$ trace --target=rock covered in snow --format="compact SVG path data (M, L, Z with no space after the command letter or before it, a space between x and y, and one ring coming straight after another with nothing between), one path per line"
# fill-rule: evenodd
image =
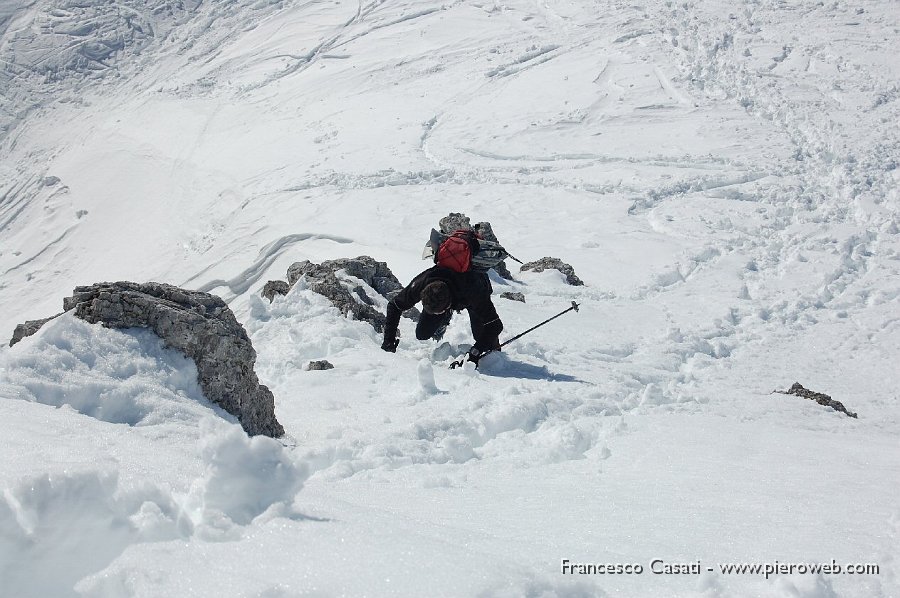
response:
M260 384L254 369L256 353L247 334L223 300L213 295L160 283L115 282L76 287L72 297L64 299L64 310L74 310L74 315L90 323L100 323L109 328L149 328L164 340L167 345L181 351L195 362L201 387L206 398L238 418L245 431L251 435L282 436L284 431L274 414L274 397L266 386Z
M369 256L360 256L355 258L346 258L325 261L318 265L307 260L292 264L287 271L288 285L293 286L301 276L305 277L312 290L326 297L345 315L351 315L354 319L369 322L378 333L383 332L386 317L380 310L375 308L376 302L360 284L349 290L336 274L342 270L347 274L361 280L385 298L390 299L404 287L391 271L385 262L380 262Z
M288 293L290 286L284 281L277 280L275 281L268 281L264 286L262 292L262 296L268 299L271 303L276 295L285 295Z
M10 348L23 339L34 334L47 322L57 317L62 314L57 314L57 315L42 319L37 320L27 321L25 323L17 325L13 333L12 338L9 343Z
M383 296L390 297L402 290L403 286L390 269L386 262L380 262L369 256L359 256L355 258L344 258L322 262L315 271L323 269L332 272L343 270L349 275L361 279ZM293 285L301 274L309 274L310 269L297 265L305 262L299 262L291 266L288 270L288 284Z
M541 272L547 269L555 269L566 275L566 281L569 285L578 286L582 286L585 284L576 275L572 266L564 262L558 258L550 257L545 257L538 260L524 264L520 267L520 271L530 271Z
M442 234L449 234L459 229L473 230L484 240L500 244L499 240L494 232L490 223L486 222L482 222L472 225L469 217L462 213L451 213L439 221L439 229ZM503 261L494 268L498 275L507 280L513 280L512 275Z
M500 294L500 297L506 299L525 303L525 297L523 293L517 292L504 292Z

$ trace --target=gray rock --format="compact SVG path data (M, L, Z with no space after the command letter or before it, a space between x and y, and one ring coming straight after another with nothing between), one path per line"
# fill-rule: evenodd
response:
M506 299L525 303L525 297L523 293L515 292L504 292L500 294L500 297Z
M262 292L262 296L268 299L271 303L276 295L287 295L290 287L285 281L276 280L278 281L268 281L264 286Z
M326 360L320 360L316 361L310 361L307 368L310 371L329 370L334 368L334 365Z
M110 328L150 328L170 347L180 350L196 363L200 385L206 398L237 418L246 432L251 435L282 436L284 431L274 414L274 398L270 390L259 382L254 369L256 353L246 332L223 301L216 296L159 283L116 282L77 287L72 297L64 299L64 310L73 310L76 316L90 323L99 323Z
M57 314L57 315L47 318L37 320L27 321L25 323L17 325L13 333L12 338L9 343L10 348L23 339L34 334L47 322L63 314Z
M459 229L473 230L486 241L490 241L502 245L494 232L490 223L486 222L482 222L472 225L469 217L461 213L451 213L439 221L439 229L442 234L449 234ZM512 274L509 271L504 261L493 268L499 276L507 280L513 280Z
M48 187L56 185L60 182L60 178L55 176L48 176L43 178L43 185Z
M322 262L321 267L334 272L345 270L348 275L361 279L383 296L391 297L404 288L385 262L380 262L369 256L359 256L355 258L344 258ZM296 281L291 281L290 268L288 274L290 284Z
M477 234L487 241L495 242L502 245L494 232L489 222L479 222L474 227ZM511 273L506 265L505 260L493 268L501 278L508 280L514 280Z
M578 286L582 286L585 284L576 276L573 267L557 258L549 257L544 257L542 259L524 264L520 268L521 271L529 271L541 272L547 269L555 269L566 275L566 281L569 285Z
M439 229L441 233L448 234L461 229L469 230L474 228L471 224L469 217L461 213L451 213L439 221Z
M361 279L382 296L389 299L402 290L403 286L390 270L385 262L379 262L368 256L360 256L356 258L347 258L331 260L316 264L306 260L292 264L287 271L288 283L292 287L301 276L305 277L312 290L328 298L345 316L349 315L357 320L369 322L378 333L383 332L386 318L384 314L374 308L376 304L373 298L369 297L362 286L357 286L349 290L335 274L342 269L349 275ZM407 314L415 320L419 314L417 310L410 310Z
M812 391L805 388L797 381L786 391L774 391L781 394L793 395L812 400L821 405L829 407L837 411L844 413L852 418L858 418L857 413L849 412L842 403L833 399L828 395Z
M496 273L502 278L506 280L514 280L513 276L506 265L505 261L501 261L494 269Z

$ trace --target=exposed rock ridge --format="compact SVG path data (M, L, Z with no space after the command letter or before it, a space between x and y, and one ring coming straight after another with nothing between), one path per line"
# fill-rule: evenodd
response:
M828 395L812 391L802 386L799 382L795 382L787 391L774 391L780 394L784 394L793 395L812 400L821 405L826 406L843 413L852 418L858 418L858 414L850 411L840 402L833 399Z
M246 332L222 299L207 293L186 290L170 285L159 283L116 282L77 287L72 297L64 299L64 310L74 310L74 315L90 323L98 323L111 328L143 327L153 330L169 346L179 350L195 361L199 382L206 398L237 417L245 431L251 435L281 436L284 431L274 414L274 398L270 390L259 382L254 369L256 353Z

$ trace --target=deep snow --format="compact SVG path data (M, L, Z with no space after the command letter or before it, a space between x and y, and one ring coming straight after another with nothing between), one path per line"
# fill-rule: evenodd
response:
M649 596L900 596L900 485L898 162L900 158L900 13L892 0L860 2L450 2L85 2L0 0L0 331L55 313L75 285L118 279L161 281L216 293L226 299L254 340L259 378L273 390L284 439L247 438L233 420L202 398L193 364L142 330L110 331L64 316L1 355L0 586L3 596ZM405 319L398 354L384 353L370 325L346 320L302 282L270 305L258 292L296 261L368 255L385 260L404 283L428 264L418 259L430 229L451 210L491 224L503 244L524 261L554 255L573 265L585 287L569 287L558 272L515 272L516 282L492 279L506 339L579 301L580 308L487 358L480 369L446 367L471 342L466 315L455 317L443 342L418 342ZM878 563L878 574L723 574L718 563L831 563ZM845 403L858 420L798 398L773 393L798 381ZM560 562L640 564L641 575L563 575ZM654 559L703 565L700 574L657 575L648 570ZM525 293L526 304L498 298L506 289ZM329 359L334 370L306 371L314 359Z

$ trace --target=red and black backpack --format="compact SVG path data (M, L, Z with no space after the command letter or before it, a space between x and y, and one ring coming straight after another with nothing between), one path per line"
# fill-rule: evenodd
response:
M508 253L499 243L486 240L473 230L469 229L460 229L448 234L442 233L432 228L429 241L426 245L422 255L423 259L431 258L437 265L460 273L469 271L484 272L499 265L507 257L519 262L519 260Z
M479 237L473 230L461 229L453 232L440 244L435 256L435 261L437 265L460 273L468 271L472 264L472 258L479 250Z

